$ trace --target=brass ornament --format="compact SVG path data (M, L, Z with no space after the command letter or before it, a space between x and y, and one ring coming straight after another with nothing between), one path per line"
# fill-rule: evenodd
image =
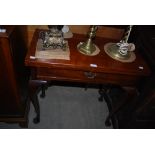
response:
M122 62L126 62L130 63L128 62L133 62L136 58L136 56L134 52L132 51L128 51L127 54L124 55L119 52L119 48L121 48L115 43L107 43L106 45L105 43L104 49L105 53L112 58L118 61Z
M107 54L108 55L112 58L119 61L124 62L133 62L136 58L136 56L134 52L133 52L135 49L135 45L132 43L128 43L128 40L132 29L132 25L130 25L127 30L124 34L124 36L120 42L118 43L109 43L105 44L104 49Z
M63 33L61 29L59 29L59 27L61 28L60 26L56 25L49 25L49 30L47 31L41 31L39 35L39 38L42 39L43 47L41 47L45 50L48 50L61 49L64 51L66 51L67 47L67 41L65 40L64 39Z
M92 39L96 36L96 32L98 28L98 26L91 26L89 32L88 33L88 37L89 37L87 41L85 42L80 42L77 46L78 51L83 54L90 56L92 56L94 52L95 52L97 48L95 47L97 47L92 41Z

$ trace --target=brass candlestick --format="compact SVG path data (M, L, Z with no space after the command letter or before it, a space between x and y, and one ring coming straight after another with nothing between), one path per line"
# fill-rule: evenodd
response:
M135 45L131 43L128 43L128 40L133 26L131 25L130 25L124 34L123 38L122 39L119 43L109 43L105 44L105 52L112 58L116 60L126 62L130 62L130 59L136 60L134 59L136 58L134 53L131 51L134 51L135 47Z
M98 26L91 26L89 31L88 34L89 37L87 41L85 42L80 42L77 46L78 49L80 53L87 55L92 55L93 51L94 53L96 49L96 45L92 42L92 39L96 36L96 32L98 28Z

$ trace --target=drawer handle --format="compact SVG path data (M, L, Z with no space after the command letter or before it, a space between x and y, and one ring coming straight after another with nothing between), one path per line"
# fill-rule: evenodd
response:
M88 72L84 72L84 74L87 78L94 79L96 77L96 73Z

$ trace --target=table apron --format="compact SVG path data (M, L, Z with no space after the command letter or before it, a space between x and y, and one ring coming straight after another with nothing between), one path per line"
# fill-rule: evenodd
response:
M128 75L111 73L101 73L89 71L74 70L60 69L40 68L42 67L36 69L36 76L35 78L37 79L51 81L49 80L73 81L90 83L107 84L113 84L125 86L134 86L137 84L141 77L132 75Z

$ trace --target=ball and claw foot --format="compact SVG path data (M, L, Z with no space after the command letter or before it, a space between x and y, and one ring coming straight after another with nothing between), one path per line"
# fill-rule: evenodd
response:
M28 128L28 121L24 122L19 123L19 126L22 128Z
M38 124L40 122L40 118L38 116L33 119L33 123Z
M111 124L110 120L106 120L105 123L106 126L111 126Z

